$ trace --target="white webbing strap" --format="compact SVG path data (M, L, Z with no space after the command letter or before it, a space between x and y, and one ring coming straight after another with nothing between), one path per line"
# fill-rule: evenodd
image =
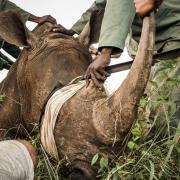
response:
M54 137L54 130L58 114L61 108L65 102L76 94L81 88L85 86L86 82L84 81L83 81L76 82L78 83L68 85L55 92L48 101L46 106L44 116L42 117L41 132L41 142L43 146L47 153L58 160L59 160L58 155L58 153L55 140Z

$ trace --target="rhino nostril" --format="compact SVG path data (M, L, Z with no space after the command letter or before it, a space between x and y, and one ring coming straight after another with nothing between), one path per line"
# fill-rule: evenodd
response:
M92 175L88 174L85 173L87 172L82 172L84 171L77 169L75 169L69 174L68 179L69 180L96 180L96 179L92 173Z
M96 180L99 178L96 178L96 170L87 162L78 160L73 163L72 164L70 168L69 169L68 180Z
M85 176L85 175L82 171L75 169L69 174L68 179L69 180L85 180L85 179L89 180L89 178Z

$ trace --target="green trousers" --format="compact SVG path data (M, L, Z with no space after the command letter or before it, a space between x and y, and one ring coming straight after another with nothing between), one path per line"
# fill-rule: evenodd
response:
M148 120L154 125L156 130L158 129L160 130L165 129L165 131L163 130L166 134L170 135L176 130L178 125L180 121L180 57L171 60L161 61L157 63L152 67L152 71L150 77L150 79L147 86L146 91L148 99L148 105L146 109L146 113L148 114Z

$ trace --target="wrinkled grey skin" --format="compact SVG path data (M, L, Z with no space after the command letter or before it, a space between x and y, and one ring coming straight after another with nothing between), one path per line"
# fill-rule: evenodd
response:
M60 158L64 158L70 165L69 175L69 179L96 179L96 174L94 170L88 163L95 153L108 153L115 152L119 143L124 139L135 120L137 115L137 105L141 96L142 96L149 76L152 63L152 56L154 39L153 36L153 23L151 18L145 18L144 23L144 27L138 52L128 76L119 88L111 97L107 97L104 91L101 91L95 88L92 83L88 88L84 87L72 98L65 103L58 117L54 134L57 147ZM12 129L12 127L18 127L21 123L28 133L33 129L34 124L38 124L40 120L41 110L47 97L59 80L63 85L68 83L74 78L84 73L90 63L91 59L88 49L73 38L60 34L51 33L50 30L52 25L47 23L38 28L32 33L27 30L21 22L17 23L18 27L13 22L21 21L17 14L12 13L10 14L0 14L0 22L3 15L8 17L8 22L4 26L6 27L0 27L0 33L5 38L12 35L10 41L17 45L20 45L25 47L17 61L10 70L5 80L0 85L1 93L7 94L4 100L0 105L0 128L5 130ZM23 128L17 132L23 134ZM8 25L9 31L5 31ZM4 131L1 131L2 138ZM13 36L11 32L15 32Z

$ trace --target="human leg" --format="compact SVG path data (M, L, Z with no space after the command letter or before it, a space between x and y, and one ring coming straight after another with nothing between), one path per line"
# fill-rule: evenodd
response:
M9 180L14 179L33 180L34 176L35 156L35 151L32 145L26 141L22 140L21 141L13 140L9 140L5 141L1 141L0 144L0 169L0 179L5 178L3 179Z

